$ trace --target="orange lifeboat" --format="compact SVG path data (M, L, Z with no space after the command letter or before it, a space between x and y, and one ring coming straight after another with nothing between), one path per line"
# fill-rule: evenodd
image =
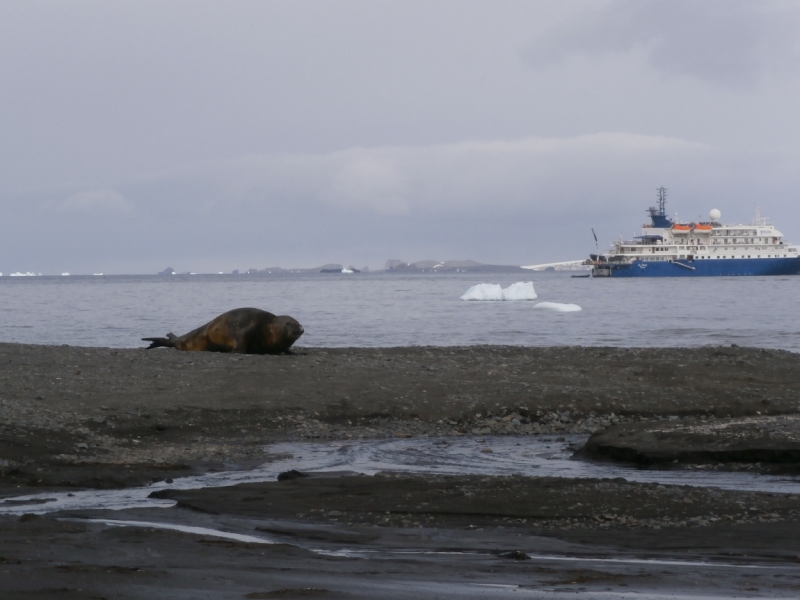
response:
M691 225L685 224L673 224L672 227L673 233L682 234L686 233L687 235L691 229Z
M698 232L705 233L710 233L712 230L712 225L708 224L698 224L694 226L694 230Z

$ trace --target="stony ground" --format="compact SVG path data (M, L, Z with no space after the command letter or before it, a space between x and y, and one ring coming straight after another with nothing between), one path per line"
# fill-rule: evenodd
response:
M654 423L629 423L595 433L580 453L586 456L605 457L647 465L670 463L711 465L715 468L745 468L757 465L770 472L798 472L800 464L800 415L767 416L761 415L715 419L688 419Z
M653 529L709 526L719 524L800 522L800 496L754 492L740 492L698 487L637 483L620 480L594 480L543 477L415 476L381 474L371 477L312 477L280 482L267 482L198 490L165 490L153 493L154 497L175 499L179 507L211 513L256 517L289 518L360 525L399 527L459 527L474 528L510 525L529 530L607 529L613 527Z
M294 356L239 356L159 350L152 351L0 344L0 484L54 486L65 485L116 486L228 465L246 466L263 458L263 445L276 440L398 436L575 432L593 433L619 423L731 418L796 414L800 408L800 356L788 352L742 348L656 349L469 347L465 348L307 349Z
M264 544L165 530L154 527L116 527L97 522L29 518L21 521L0 518L0 595L4 600L79 599L174 599L317 598L328 600L412 600L434 598L441 600L493 600L519 596L555 600L638 596L654 598L797 598L800 591L796 541L800 530L795 522L768 523L653 530L621 527L563 530L542 535L515 523L473 528L413 528L348 526L339 522L307 524L299 520L278 522L244 517L236 519L179 509L172 516L187 524L243 533L277 542ZM153 514L124 514L111 517L152 520Z
M0 498L38 491L131 486L211 470L248 468L266 461L265 445L277 441L430 436L591 434L584 458L622 459L692 469L792 467L800 436L800 356L787 352L731 347L688 349L536 348L495 347L363 349L302 349L294 356L236 356L215 354L0 344ZM270 547L147 528L120 528L41 517L0 517L0 595L4 598L243 598L302 597L349 598L494 598L512 581L529 591L548 586L567 594L642 590L670 594L677 590L723 597L757 595L797 597L800 587L795 565L800 558L800 503L795 495L634 483L621 480L401 475L364 477L313 477L213 489L160 492L178 502L176 508L129 511L128 518L164 520L274 537L283 542ZM331 551L357 546L376 558L367 560L309 552L303 544L326 544ZM703 561L744 560L747 568L716 572ZM667 559L672 566L642 567L641 557ZM528 549L559 557L524 560ZM674 566L689 556L701 560L696 565ZM424 554L379 554L405 548ZM635 562L591 562L628 556ZM587 562L564 563L584 555Z

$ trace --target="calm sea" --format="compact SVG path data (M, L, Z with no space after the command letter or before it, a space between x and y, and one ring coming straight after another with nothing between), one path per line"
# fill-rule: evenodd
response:
M762 277L683 279L577 279L565 273L502 274L437 274L401 275L384 273L340 274L233 275L16 277L0 277L0 342L120 347L143 347L140 337L186 332L235 307L251 306L296 317L307 330L297 346L384 346L505 344L531 346L565 345L648 346L691 346L732 344L800 351L800 277ZM506 285L523 280L532 280L539 298L532 302L464 302L458 298L472 285L485 282ZM582 312L558 313L532 307L539 301L579 304Z

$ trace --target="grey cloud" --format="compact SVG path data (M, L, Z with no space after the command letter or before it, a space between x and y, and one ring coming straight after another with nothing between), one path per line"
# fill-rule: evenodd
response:
M767 70L779 68L783 70L790 69L797 73L800 50L797 41L797 31L800 24L800 5L780 1L711 0L618 0L596 9L588 9L569 18L538 39L524 51L524 57L534 66L545 66L560 63L573 54L644 53L650 65L663 72L687 75L733 88L751 87Z
M212 271L276 265L309 266L326 262L379 266L387 259L470 258L484 262L528 263L584 256L594 245L589 229L593 225L604 240L621 231L628 235L640 224L657 185L670 187L670 210L693 218L716 205L731 219L748 219L757 202L795 241L800 239L798 95L798 3L576 0L556 2L454 0L239 2L38 0L0 3L0 201L0 271L155 272L169 265L179 270Z
M777 218L775 197L761 194L786 190L800 183L794 166L800 158L795 149L766 152L729 150L673 138L617 133L608 133L562 138L535 138L411 147L356 148L321 154L277 154L255 155L159 173L115 185L116 194L63 194L65 198L124 198L136 209L123 218L78 219L78 215L50 215L22 208L57 202L52 193L18 200L19 230L2 237L3 268L78 272L77 261L88 271L114 272L107 264L123 265L134 255L138 261L137 272L160 270L167 264L181 270L210 271L272 266L311 266L332 261L380 266L386 258L471 258L487 262L523 264L578 258L589 252L589 229L594 226L606 241L621 230L629 236L640 224L657 185L671 187L670 209L692 219L716 206L732 217L747 217L755 201ZM23 233L34 228L60 249L48 254ZM80 227L84 234L76 238L71 232ZM99 250L87 258L88 245Z
M222 195L217 202L240 203L253 196L268 199L288 197L342 210L369 212L388 215L415 214L426 215L437 214L529 211L532 206L549 210L555 197L561 202L580 202L587 182L594 182L597 191L603 193L622 192L629 184L610 181L605 175L612 172L636 179L635 174L660 162L689 164L700 157L713 155L712 149L702 144L672 138L619 133L604 133L566 138L527 138L516 140L458 143L416 147L359 148L316 155L266 155L222 163L213 168L203 167L204 174L213 178ZM200 174L190 172L181 176L193 179Z
M71 195L62 202L58 203L58 211L68 213L78 213L89 214L106 213L129 214L133 209L133 205L121 194L117 191L112 189L97 189L79 192Z

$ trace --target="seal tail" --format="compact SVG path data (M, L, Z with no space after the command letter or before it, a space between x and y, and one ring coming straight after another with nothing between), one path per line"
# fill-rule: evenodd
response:
M174 348L178 338L172 333L168 333L166 338L161 337L147 338L142 338L142 341L147 341L152 343L146 349L151 349L161 347L167 347Z

